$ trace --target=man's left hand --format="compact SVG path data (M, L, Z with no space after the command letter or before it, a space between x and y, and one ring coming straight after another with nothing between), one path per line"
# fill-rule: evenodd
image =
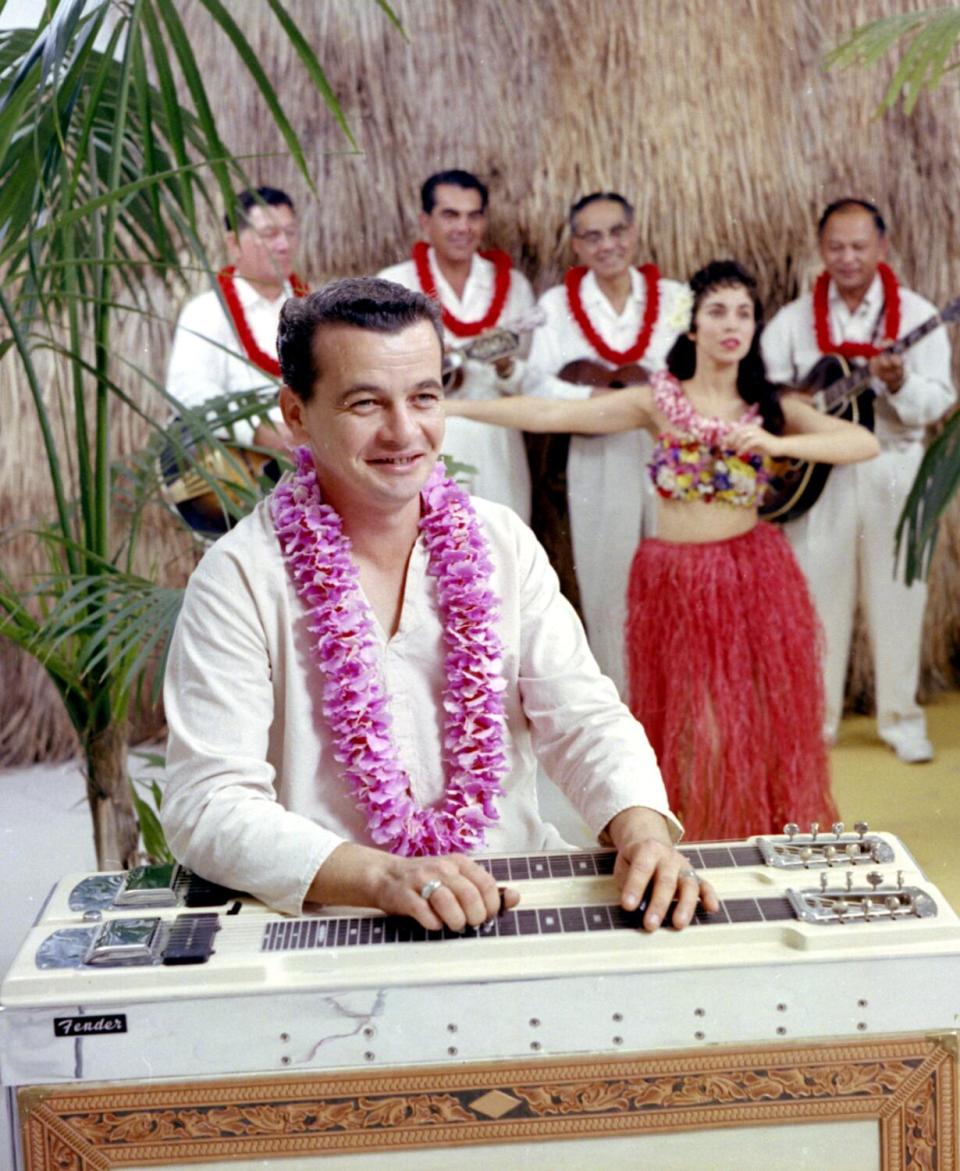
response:
M904 362L900 355L884 352L870 359L869 366L870 373L884 382L890 392L895 393L899 391L903 385L905 378Z
M650 900L643 919L644 930L654 931L662 924L672 901L677 901L670 924L679 931L690 923L699 901L709 913L719 910L719 902L711 884L695 874L686 858L673 847L665 818L655 811L644 807L633 807L622 811L613 818L607 827L607 832L617 850L614 877L621 891L621 904L626 911L636 910L646 889L651 886Z

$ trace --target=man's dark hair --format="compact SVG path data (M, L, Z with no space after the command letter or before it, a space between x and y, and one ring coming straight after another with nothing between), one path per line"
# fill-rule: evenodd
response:
M224 217L225 228L229 231L235 230L238 232L249 225L249 213L255 206L286 206L295 212L295 206L290 196L280 189L267 186L261 186L254 189L246 189L236 194L232 210L228 210Z
M604 192L598 191L579 198L569 209L568 220L571 231L575 231L575 223L577 215L585 208L593 203L601 201L611 201L621 205L628 223L633 223L635 215L634 208L628 200L620 194L615 192Z
M817 233L819 239L821 237L828 221L833 214L852 208L857 208L867 211L871 216L879 234L885 237L887 228L884 219L877 206L869 201L853 197L845 197L829 204L824 210L818 222Z
M325 326L346 325L382 333L394 334L422 321L430 321L443 347L443 331L440 304L425 295L389 281L373 277L352 277L335 280L302 298L292 297L286 300L281 308L277 343L278 357L284 383L305 402L310 400L320 373L316 360L314 342L317 331Z
M449 185L479 192L481 199L481 210L485 212L488 202L488 189L476 176L463 170L453 169L439 172L432 175L424 182L421 188L421 206L424 213L430 215L436 205L436 189L441 185Z
M697 312L705 297L717 288L742 287L751 298L756 328L748 352L740 361L737 372L737 391L745 403L758 405L765 429L774 434L783 434L784 418L779 399L779 388L768 381L760 349L760 337L763 325L763 309L754 277L735 260L725 259L712 261L695 272L688 282L693 298L689 331L694 333ZM667 369L677 380L684 381L693 378L696 368L696 347L687 331L678 336L666 358Z

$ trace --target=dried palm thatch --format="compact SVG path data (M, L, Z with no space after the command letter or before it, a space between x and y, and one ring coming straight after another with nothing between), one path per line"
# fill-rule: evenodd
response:
M795 296L817 268L813 223L825 202L851 192L876 200L889 214L893 260L904 281L939 303L960 291L960 230L953 212L960 151L960 94L954 82L921 101L913 115L873 116L889 78L889 69L824 73L822 59L856 24L924 3L881 0L538 0L506 7L498 0L394 0L410 40L401 39L374 4L347 0L287 0L304 35L317 47L364 154L349 154L325 110L311 95L282 94L305 141L312 142L320 201L310 202L251 92L211 83L225 136L237 152L261 156L249 164L253 179L288 188L298 201L303 222L305 273L313 283L333 275L373 271L404 256L416 231L417 191L424 176L442 167L463 166L488 179L492 193L491 242L510 251L540 290L555 282L569 260L563 219L571 199L600 187L621 190L637 202L642 252L670 275L684 276L713 255L734 254L755 271L770 309ZM60 754L71 741L52 694L38 681L36 666L8 650L0 656L0 763ZM39 467L40 449L29 404L5 360L0 418L7 457L0 468L0 527L47 510L44 483L23 468ZM934 565L925 646L925 686L943 686L960 640L960 509L953 509ZM116 346L159 378L179 298L158 290L160 320L151 325L131 313ZM236 5L234 12L281 93L291 62L262 5ZM159 574L182 575L191 551L170 527L158 519L144 544L145 561ZM218 77L223 45L202 37L195 3L179 5L209 84ZM145 440L144 424L118 406L114 436L117 451L135 451ZM852 695L869 696L869 656L858 645L851 677ZM146 406L163 413L162 400L151 388L118 368L117 375ZM37 569L19 546L18 572Z

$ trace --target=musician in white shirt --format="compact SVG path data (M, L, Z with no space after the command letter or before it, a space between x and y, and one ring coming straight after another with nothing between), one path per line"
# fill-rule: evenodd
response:
M924 714L916 699L926 587L923 582L904 585L902 563L895 565L895 528L923 455L925 428L943 417L955 401L946 331L940 327L899 356L883 350L936 313L934 305L900 284L885 262L888 247L885 222L874 204L847 197L828 206L818 225L819 249L825 268L813 291L781 309L762 334L762 351L772 381L797 385L826 353L841 353L850 361L869 361L880 456L864 464L832 469L820 499L802 516L785 527L811 588L826 635L825 684L827 706L825 736L833 742L841 719L854 613L860 601L873 652L878 733L906 764L933 759Z
M274 390L279 384L279 369L276 359L276 330L282 303L302 286L291 270L300 236L295 208L288 194L278 189L264 186L238 193L232 215L225 215L225 247L230 264L217 275L222 295L210 288L186 303L179 316L167 369L166 388L175 403L193 410L212 398L231 393ZM288 438L278 407L261 421L237 420L230 429L236 442L283 450Z
M379 276L436 297L443 308L446 345L455 350L480 335L497 328L512 328L529 316L535 302L530 284L502 251L481 251L487 224L488 190L474 174L460 170L449 170L430 175L421 188L420 226L423 239L415 245L411 259L386 268ZM476 470L463 478L471 493L510 506L527 522L530 518L530 477L522 434L461 418L448 422L444 453ZM509 391L510 362L491 364L467 358L449 391L468 398L494 398Z
M163 823L175 855L201 875L249 890L280 910L298 913L304 901L375 907L412 916L429 929L479 924L498 910L502 893L465 851L557 848L557 832L541 821L536 802L536 760L563 787L588 823L618 849L616 869L623 905L632 910L651 879L655 883L643 925L655 929L676 894L676 925L688 923L699 895L710 910L717 900L671 844L677 832L647 738L595 666L577 620L533 536L508 508L463 494L435 466L443 444L440 323L437 305L421 295L373 278L345 279L283 307L280 326L283 415L300 449L297 471L208 552L190 582L170 656L164 699L170 731Z
M650 372L664 368L667 354L679 332L677 298L688 297L684 308L689 314L689 291L680 283L662 278L654 265L635 266L639 237L632 205L619 193L597 192L576 201L569 213L572 249L579 266L569 271L564 283L547 290L538 301L546 319L535 331L523 384L524 391L567 398L586 397L592 389L555 378L568 363L587 358L606 370L637 362ZM642 431L614 435L571 437L567 465L567 494L572 545L580 600L591 648L602 668L625 693L624 629L628 572L641 535L652 535L654 509L646 469L652 449L651 439Z

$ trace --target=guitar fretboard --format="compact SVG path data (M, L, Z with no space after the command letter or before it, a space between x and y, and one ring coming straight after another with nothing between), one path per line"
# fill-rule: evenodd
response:
M642 931L642 919L647 905L643 904L632 913L615 904L525 909L506 911L480 928L469 927L462 934L451 930L429 931L413 920L398 916L283 920L269 923L264 929L260 949L263 953L390 944L439 942L450 940L504 938L629 930L635 932ZM797 917L787 896L771 896L762 898L739 898L722 901L717 912L709 913L699 906L689 926L709 926L790 921ZM672 915L672 906L666 920L668 926Z
M821 391L824 409L829 410L870 384L872 377L866 364L856 367L848 374ZM948 322L957 311L958 302L952 302L943 312L935 314L887 347L885 353L897 355L902 354L942 324Z

